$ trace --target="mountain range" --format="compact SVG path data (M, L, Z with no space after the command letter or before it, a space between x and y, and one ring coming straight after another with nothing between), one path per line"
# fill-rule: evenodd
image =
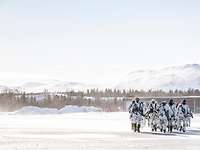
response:
M116 83L118 84L108 86L92 85L83 83L75 82L70 82L55 80L49 80L34 82L32 81L24 83L21 85L13 87L11 87L7 85L0 85L0 90L11 89L18 89L23 91L32 92L41 92L45 89L53 92L57 91L78 90L84 90L92 88L102 88L100 89L106 88L127 89L150 90L148 89L157 90L161 89L164 90L173 90L177 89L182 90L186 90L190 88L196 89L200 89L200 65L198 64L186 64L188 65L179 66L175 66L154 70L149 69L139 70L135 70L131 72Z
M198 64L186 64L188 65L178 66L168 67L156 70L136 70L131 72L119 82L116 86L116 88L121 89L130 89L128 88L136 89L140 89L147 90L151 89L158 90L156 89L169 90L179 89L182 90L186 90L190 88L199 89L200 87L200 65Z

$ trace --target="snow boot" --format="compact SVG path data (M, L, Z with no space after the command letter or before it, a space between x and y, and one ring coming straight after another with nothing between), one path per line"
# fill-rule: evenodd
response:
M169 132L172 133L173 126L169 126Z
M135 124L131 123L131 130L134 130L134 125Z
M137 132L136 123L134 123L132 124L134 132Z
M138 133L140 133L140 126L142 125L138 124L137 129Z
M163 132L166 133L166 129L164 129Z
M157 131L157 127L155 127L155 133Z
M153 126L155 133L157 130L157 128L155 124L154 127Z
M179 130L181 132L183 128L182 125Z

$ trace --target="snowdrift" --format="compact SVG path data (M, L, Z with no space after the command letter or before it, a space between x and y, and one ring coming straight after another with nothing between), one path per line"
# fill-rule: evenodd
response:
M62 113L66 113L81 112L96 112L103 111L99 108L98 108L91 106L90 107L84 106L78 107L80 106L74 106L68 105L70 106L66 106L58 111L60 112L58 113L64 114Z
M86 112L98 112L103 111L99 108L93 107L94 106L89 107L85 106L80 106L82 107L69 105L67 106L66 106L59 110L60 109L50 108L43 108L32 106L27 106L20 109L14 112L14 114L62 114L69 113Z

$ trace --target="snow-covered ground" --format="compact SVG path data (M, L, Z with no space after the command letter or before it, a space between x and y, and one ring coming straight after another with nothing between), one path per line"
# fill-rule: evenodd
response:
M195 115L195 117L192 121L192 127L185 134L175 133L171 134L151 133L148 128L143 128L141 133L133 133L130 129L130 123L128 117L128 113L115 113L93 112L88 113L69 113L65 114L43 115L17 115L5 113L0 113L0 149L3 150L107 150L114 150L118 149L127 150L156 150L160 149L193 150L199 150L200 144L200 115Z

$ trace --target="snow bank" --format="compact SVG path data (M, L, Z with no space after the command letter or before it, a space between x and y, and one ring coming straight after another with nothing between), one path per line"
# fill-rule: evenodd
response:
M32 106L27 106L20 109L14 112L14 114L63 114L67 113L84 112L96 112L103 111L99 108L93 107L94 106L89 107L85 106L80 106L82 107L69 105L59 110L54 108L43 108Z
M63 113L78 112L98 112L102 110L100 109L92 106L90 107L84 106L78 107L80 106L74 106L68 105L70 106L66 106L58 111L62 114Z
M57 114L58 112L58 110L57 109L49 108L41 108L33 106L27 106L25 107L24 107L14 112L14 114Z

